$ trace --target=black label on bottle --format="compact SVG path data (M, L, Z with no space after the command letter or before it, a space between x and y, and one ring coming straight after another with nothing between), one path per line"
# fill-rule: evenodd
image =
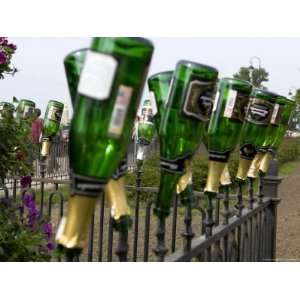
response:
M273 104L265 100L261 99L254 98L250 100L250 104L247 113L246 120L251 123L259 125L268 125L270 122L273 110Z
M23 114L23 118L31 118L33 116L35 108L31 106L26 105L24 108Z
M191 156L175 160L169 160L161 157L160 160L160 168L165 170L169 172L176 173L183 173L185 169L185 160Z
M70 174L71 180L71 184L70 186L71 190L71 194L81 195L93 197L97 197L103 190L107 182L107 179L102 179L85 176L74 174L71 170Z
M224 111L224 117L241 121L242 122L244 121L248 105L249 99L249 95L230 89L228 93L226 104Z
M215 82L205 82L194 80L190 82L184 103L183 107L183 111L186 116L192 117L204 122L208 121L212 111L213 103L214 88Z
M223 162L227 162L229 158L230 153L231 151L220 152L218 151L209 151L209 160Z
M151 107L143 107L141 113L140 121L141 120L143 122L153 122L153 111Z
M60 123L62 116L63 110L60 108L55 106L51 106L48 111L47 117L46 118L55 122Z
M255 156L257 152L254 146L255 145L250 144L247 144L243 145L240 149L240 156L245 159L252 160Z

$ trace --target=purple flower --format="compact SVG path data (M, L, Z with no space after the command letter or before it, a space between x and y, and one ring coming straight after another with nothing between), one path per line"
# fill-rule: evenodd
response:
M7 60L7 58L4 52L0 51L0 65L3 64L5 64Z
M32 195L28 194L26 194L23 198L23 200L24 206L30 209L35 209L36 207L35 201Z
M0 37L0 45L5 44L3 45L7 44L7 38L5 37Z
M23 178L22 176L20 183L21 183L21 187L23 188L30 187L32 180L31 176L24 176Z
M53 250L54 248L54 244L50 242L48 243L46 244L48 245L46 245L48 249L49 250Z
M43 226L43 230L44 234L46 234L48 240L51 238L52 234L52 224L50 223L44 223Z
M18 48L17 47L15 44L11 43L6 46L8 47L12 50L14 51Z

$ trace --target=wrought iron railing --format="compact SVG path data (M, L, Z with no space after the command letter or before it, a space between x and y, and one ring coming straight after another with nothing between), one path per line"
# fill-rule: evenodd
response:
M273 160L268 175L257 182L250 181L248 186L238 186L235 194L230 193L229 188L225 188L215 199L209 199L201 191L195 191L195 204L191 209L183 207L179 202L178 198L174 197L171 213L162 232L157 232L159 225L153 214L152 210L158 189L154 187L140 187L142 173L137 171L136 186L127 186L128 195L133 200L131 204L133 221L133 226L128 235L128 248L123 246L126 241L114 231L109 209L102 194L99 199L89 232L88 246L78 260L83 261L115 261L120 260L141 261L267 261L275 259L276 249L276 209L279 201L277 191L281 180L278 176L278 167L277 162ZM43 177L34 177L30 191L33 191L38 202L42 213L50 217L55 231L66 209L68 194L69 179ZM6 192L11 193L14 199L20 198L22 190L17 179L12 179L6 186ZM161 235L165 237L168 253L156 246Z

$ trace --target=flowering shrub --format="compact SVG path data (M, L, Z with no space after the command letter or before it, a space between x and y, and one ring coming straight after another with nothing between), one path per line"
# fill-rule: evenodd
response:
M33 153L34 149L29 139L30 125L25 122L20 123L13 119L2 119L0 123L0 177L3 178L7 176L8 174L18 176L23 176L31 173L32 167L31 159L37 157L37 153Z
M17 69L11 65L11 59L17 48L13 43L9 43L6 37L0 37L0 79L4 79L4 74L9 74L14 75L17 71Z
M0 261L49 261L51 258L51 252L54 248L52 240L52 225L43 217L41 215L37 208L33 195L25 193L22 198L22 202L20 203L13 202L13 200L4 198L0 199ZM31 184L31 180L30 176L27 176L21 180L22 187L26 188Z

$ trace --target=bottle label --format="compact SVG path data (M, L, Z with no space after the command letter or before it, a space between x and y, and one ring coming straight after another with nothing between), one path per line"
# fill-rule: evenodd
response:
M117 96L113 110L112 115L110 122L108 131L108 135L114 137L118 138L121 135L126 117L127 112L130 102L133 90L131 87L128 87L124 85L120 85L119 88Z
M213 96L214 86L214 82L203 82L196 80L191 81L187 92L186 97L183 108L183 111L187 116L192 117L204 122L208 121L212 110L213 102L212 100Z
M140 121L143 122L147 122L152 123L153 121L153 112L152 108L147 106L148 107L143 107L141 113L141 117Z
M113 57L109 55L95 52L93 51L88 51L80 78L80 81L78 87L78 93L85 96L98 100L105 100L110 96L111 90L113 84L116 71L118 64L117 60Z
M214 98L213 107L212 112L215 112L217 109L218 104L220 95L220 93L218 90Z
M270 120L271 125L278 126L281 122L281 118L283 109L283 105L277 104L275 104L274 107L273 112L271 118L271 122Z
M34 112L34 107L26 105L24 108L23 115L24 118L28 118L33 116Z
M60 123L62 116L62 109L55 106L51 106L48 111L48 113L46 119L51 120L55 122Z
M249 96L243 93L230 89L228 93L226 104L224 112L224 117L241 121L242 122L244 121L249 100Z
M273 109L273 104L265 100L261 99L254 98L250 100L250 104L248 110L246 120L251 123L259 125L268 125L270 122L271 117Z

